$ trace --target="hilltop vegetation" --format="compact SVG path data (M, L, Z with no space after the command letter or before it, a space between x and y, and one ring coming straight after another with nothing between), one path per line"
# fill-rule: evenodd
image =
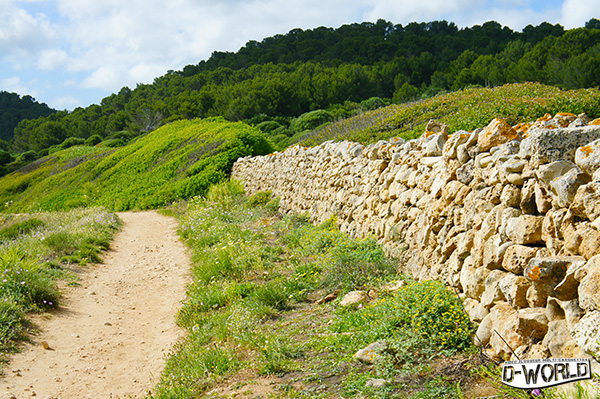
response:
M255 125L261 124L280 142L297 133L291 124L294 118L315 110L325 110L336 118L349 116L392 101L398 103L428 97L449 90L458 90L474 85L495 86L507 83L533 81L570 89L590 87L600 84L597 72L600 62L600 21L592 19L582 28L565 31L561 26L544 23L536 27L528 26L521 32L515 32L494 22L459 30L453 23L440 21L402 26L383 21L342 26L338 29L322 28L304 31L298 29L258 42L250 42L237 53L216 53L207 61L185 67L182 71L170 71L150 84L138 85L135 89L125 88L102 100L101 104L57 113L45 118L24 121L16 128L12 148L14 153L33 151L43 156L48 148L72 137L84 139L94 136L127 140L171 121L201 117L222 116L231 121L243 120ZM370 98L380 99L366 103Z
M469 131L485 126L494 118L504 118L512 125L533 121L547 113L554 115L559 112L570 112L576 114L585 113L592 118L600 118L600 90L596 88L572 90L562 90L556 87L533 83L511 84L493 88L471 88L437 96L417 102L389 106L303 132L288 140L288 144L298 143L309 146L317 145L329 140L351 140L367 144L395 136L403 137L408 139L418 137L422 134L429 120L434 119L447 124L452 132L463 129Z
M8 212L67 209L80 206L100 205L116 210L156 208L180 199L204 194L209 186L227 177L235 160L242 156L266 154L273 149L261 132L243 123L230 123L221 118L177 121L135 140L126 146L117 149L99 146L74 146L51 154L5 177L0 180L0 201Z

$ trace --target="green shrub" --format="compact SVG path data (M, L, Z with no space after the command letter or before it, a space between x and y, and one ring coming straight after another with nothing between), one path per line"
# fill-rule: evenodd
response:
M17 156L16 161L16 162L21 163L26 163L35 161L38 157L38 154L34 151L27 151Z
M85 140L85 145L90 146L94 146L101 143L102 141L102 137L99 135L96 134L91 136Z
M316 110L304 114L292 121L290 127L292 131L299 132L303 132L307 130L311 130L325 123L333 121L333 115L329 112L325 110Z
M70 137L66 139L60 145L61 150L62 149L66 149L72 147L76 145L80 145L84 144L86 140L82 138L76 137Z
M13 342L21 337L24 322L25 324L24 315L22 309L11 300L7 298L3 298L0 301L0 351L6 351L13 347Z

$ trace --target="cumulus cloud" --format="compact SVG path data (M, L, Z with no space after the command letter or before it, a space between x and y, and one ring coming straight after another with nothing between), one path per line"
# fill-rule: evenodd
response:
M46 16L42 14L34 16L22 9L16 6L12 0L0 0L0 34L0 61L4 58L16 55L20 56L37 52L53 39L55 32Z
M593 18L600 18L600 0L588 0L584 1L576 0L565 0L562 7L562 15L560 21L567 29L583 26L588 21Z

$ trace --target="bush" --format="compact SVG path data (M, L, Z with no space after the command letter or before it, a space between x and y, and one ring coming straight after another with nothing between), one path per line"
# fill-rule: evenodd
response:
M85 140L85 145L90 146L94 146L102 142L102 138L101 136L96 134L91 136Z
M23 163L27 163L35 161L38 157L38 154L34 151L31 150L20 154L16 159L16 162Z
M248 206L253 207L264 206L271 200L272 196L272 192L270 191L262 191L264 192L260 192L256 193L248 198L247 203Z
M77 137L70 137L66 139L60 145L60 149L64 149L72 147L76 145L81 145L85 143L85 139Z
M307 130L311 130L325 123L333 121L333 115L329 112L325 110L316 110L304 114L297 118L291 123L290 127L293 131L298 132L302 132Z

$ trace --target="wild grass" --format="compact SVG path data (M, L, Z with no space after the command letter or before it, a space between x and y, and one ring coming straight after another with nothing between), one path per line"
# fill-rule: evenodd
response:
M60 293L56 283L57 278L72 279L73 275L69 272L68 265L74 263L83 264L99 261L98 253L109 246L111 239L119 224L116 215L99 208L90 208L54 213L41 213L26 215L3 215L0 224L0 353L12 350L17 339L22 338L27 326L26 316L27 312L41 312L56 307L60 300Z
M194 255L193 280L188 287L187 298L178 315L178 323L188 331L188 336L175 350L170 358L154 396L158 398L210 397L209 392L223 383L264 376L284 381L289 374L299 375L297 382L315 395L302 393L286 382L272 392L273 397L359 397L376 391L376 397L396 397L404 390L401 376L424 359L436 357L438 353L456 354L469 349L471 328L457 298L441 284L412 282L395 294L384 294L364 306L341 308L335 303L320 305L312 303L316 298L334 292L340 297L346 292L358 289L379 291L382 284L400 278L392 260L386 259L381 248L372 237L356 241L338 231L333 219L319 226L312 226L301 216L282 217L267 206L274 200L268 192L245 198L237 182L225 182L211 189L206 197L192 200L180 214L181 234L192 248ZM369 369L353 360L353 353L376 340L387 340L394 352ZM366 387L364 383L369 378L383 375L392 384L382 391ZM431 392L457 392L456 387L446 382L431 382ZM337 375L338 382L329 384L322 375ZM411 308L415 301L420 302L417 309ZM429 306L429 312L417 314Z
M470 88L437 96L421 101L385 107L318 128L300 138L297 143L308 146L313 146L329 140L351 140L367 144L397 136L409 139L421 136L430 118L449 124L450 131L465 130L469 131L485 126L494 118L504 118L513 125L534 120L545 113L570 112L577 114L585 112L591 117L596 118L600 117L600 92L597 88L572 90L562 90L556 87L533 83L511 84L493 88Z
M117 149L103 147L77 146L55 152L0 179L0 202L7 212L26 212L64 210L84 206L103 206L111 210L145 209L162 207L177 200L205 194L209 186L226 178L235 160L245 155L264 155L273 149L261 132L245 124L228 122L221 118L178 121L166 125Z

